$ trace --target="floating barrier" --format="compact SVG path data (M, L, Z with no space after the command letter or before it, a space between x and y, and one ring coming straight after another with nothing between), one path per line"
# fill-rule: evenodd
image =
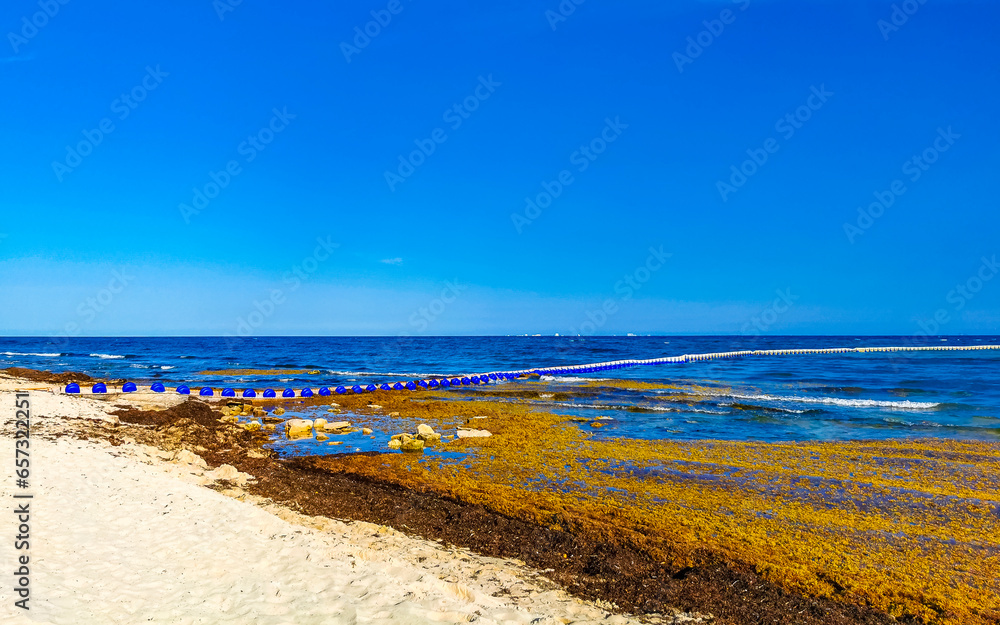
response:
M397 382L391 385L387 383L351 386L350 391L356 394L379 391L410 391L478 385L512 380L527 375L549 376L587 373L664 364L677 364L746 357L826 354L908 352L1000 350L1000 345L996 344L987 345L906 347L898 346L819 348L760 350L748 350L685 355L642 360L624 360L559 367L539 368L472 374L459 377L444 377ZM341 385L332 390L328 387L321 387L318 391L319 396L328 397L334 392L345 395L349 389ZM94 394L105 394L109 391L104 383L95 383L90 391ZM63 391L68 394L81 394L79 383L69 383ZM138 392L138 386L132 382L126 382L122 387L122 393ZM156 382L149 387L152 392L162 393L167 390L162 383ZM215 392L211 387L201 387L199 396L214 396ZM226 387L221 392L221 397L236 397L235 389ZM241 395L245 398L254 398L258 395L254 389L245 389ZM314 393L309 387L301 389L300 396L304 398L314 397ZM175 388L178 394L190 395L190 387L182 385ZM265 389L262 396L267 399L276 398L276 392L272 389ZM286 388L281 397L295 398L295 389Z

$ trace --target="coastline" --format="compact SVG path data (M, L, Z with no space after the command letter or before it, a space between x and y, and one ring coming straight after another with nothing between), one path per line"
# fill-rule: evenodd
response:
M639 620L619 613L611 604L574 598L540 573L515 560L480 556L464 548L422 538L380 524L307 515L250 492L255 478L226 464L211 467L185 444L153 446L136 441L148 432L120 421L114 412L172 409L184 404L173 397L131 397L115 403L55 394L51 383L0 374L0 404L14 406L14 390L30 390L35 416L32 438L37 516L32 528L34 563L30 619L12 605L16 598L7 585L0 586L0 618L9 623L75 623L138 622L203 623L239 622L274 623L384 622L581 623L696 623L702 620L684 615ZM2 419L3 439L12 443L13 419ZM0 490L5 501L12 501L11 480L5 480ZM13 562L13 545L3 541L3 561Z
M200 454L211 467L227 464L255 478L237 489L219 489L246 498L266 498L315 517L340 518L390 525L409 534L470 549L486 556L520 559L577 596L602 601L595 609L612 608L612 612L640 614L648 622L690 622L695 613L715 615L703 622L744 623L773 621L811 623L867 623L920 622L914 615L898 614L899 619L867 605L863 596L847 592L829 593L805 592L794 583L780 583L752 563L730 557L707 543L693 550L683 535L670 540L678 545L686 545L688 564L660 559L666 551L652 549L638 537L629 538L629 518L608 510L597 520L608 530L605 536L563 511L561 518L533 518L523 510L504 509L501 484L480 484L481 493L460 490L460 483L426 478L444 474L436 464L433 471L414 472L413 454L351 454L283 460L261 447L268 437L220 420L213 408L227 405L223 399L209 404L176 396L145 394L125 398L57 397L73 406L66 415L92 419L105 413L102 421L81 422L82 429L60 435L106 441L109 449L130 449L134 443L174 454L183 449ZM388 410L403 409L398 425L404 431L416 421L469 423L463 414L492 409L517 418L504 420L509 430L495 420L489 422L498 435L484 441L459 441L454 444L467 449L482 446L498 456L505 447L539 450L537 446L517 448L543 423L515 405L489 406L484 402L467 403L456 417L456 405L448 405L447 418L429 402L410 402L406 397L372 396L363 398L339 397L346 409L365 412L374 398ZM270 408L284 404L279 400L238 400L242 403ZM124 400L131 407L115 416L106 415L109 407ZM558 424L552 423L548 434L559 444ZM975 622L989 622L987 605ZM685 525L704 521L693 513ZM315 408L325 403L317 398L309 402ZM942 622L952 622L945 606ZM45 389L44 382L34 381L29 385ZM534 513L544 508L531 501ZM674 609L688 612L674 616Z

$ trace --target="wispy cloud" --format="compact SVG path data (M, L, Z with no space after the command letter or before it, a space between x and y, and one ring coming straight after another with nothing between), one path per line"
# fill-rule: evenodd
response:
M379 262L386 264L391 265L398 265L402 264L403 260L402 258L397 257L395 258L384 259Z

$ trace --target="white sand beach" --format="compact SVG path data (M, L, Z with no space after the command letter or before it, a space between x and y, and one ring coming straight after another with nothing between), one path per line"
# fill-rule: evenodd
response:
M81 440L72 434L81 419L113 420L106 402L54 393L52 386L0 378L4 470L1 485L4 520L1 524L0 558L5 564L0 589L0 622L52 624L141 623L199 624L220 623L294 624L324 623L628 623L641 621L610 613L605 607L573 598L518 562L483 557L371 524L307 517L249 495L237 486L249 477L226 465L209 472L203 460L189 451L174 453L128 442L117 447L98 439ZM14 388L46 388L31 392L34 428L32 434L31 596L29 613L14 607L16 597L12 591L14 510ZM119 400L136 403L184 401L176 396L136 397ZM218 478L227 479L225 493L208 487ZM689 622L685 616L672 616L660 622Z

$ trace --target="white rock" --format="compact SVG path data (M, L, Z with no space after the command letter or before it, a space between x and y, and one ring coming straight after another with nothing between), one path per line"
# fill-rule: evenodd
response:
M313 421L313 426L317 431L324 429L328 422L325 418L318 418Z
M334 431L344 429L352 427L351 426L350 422L342 422L330 422L326 423L323 429L327 431Z
M420 424L417 429L417 435L430 435L434 434L434 430L431 426L424 424Z
M286 433L290 436L297 434L307 434L312 432L313 422L307 419L292 419L285 422Z
M466 429L458 429L457 434L458 438L472 438L489 437L493 434L486 430Z

